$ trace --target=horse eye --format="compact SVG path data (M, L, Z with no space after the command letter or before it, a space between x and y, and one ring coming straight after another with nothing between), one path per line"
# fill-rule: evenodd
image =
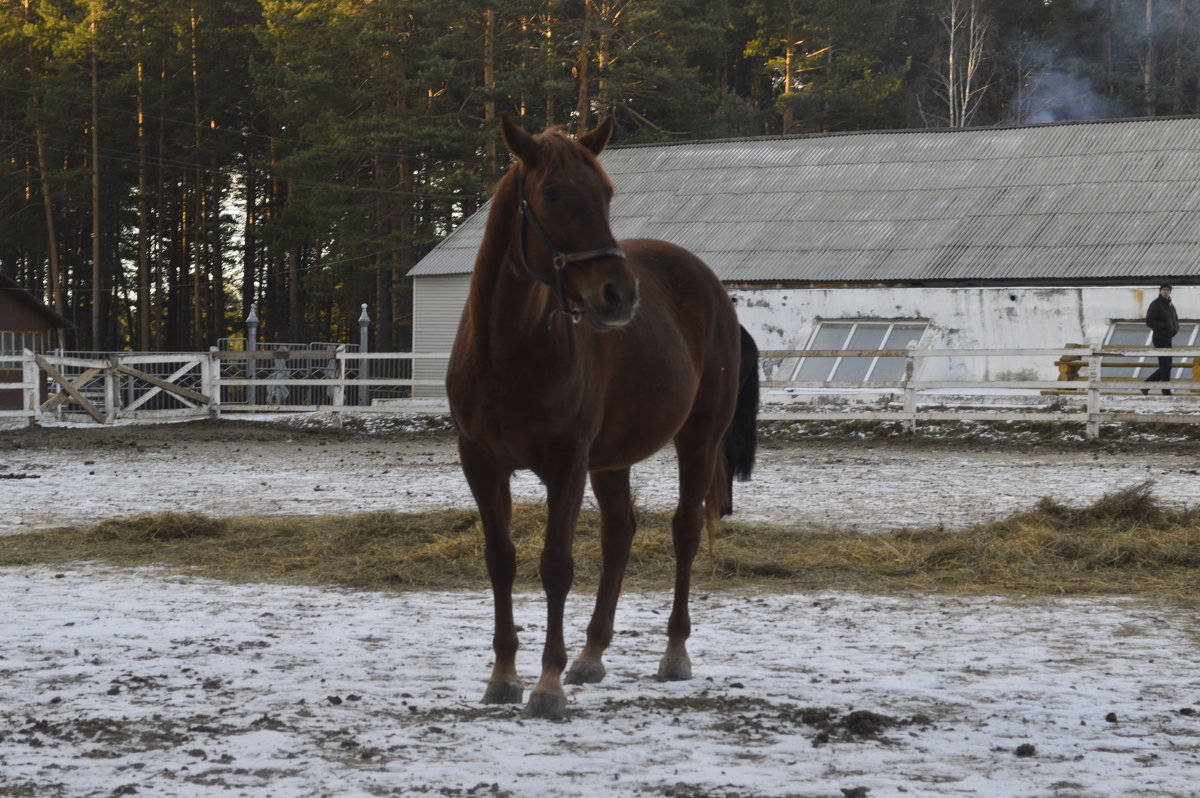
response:
M561 198L561 193L556 189L544 189L541 195L543 201L549 204L557 203Z

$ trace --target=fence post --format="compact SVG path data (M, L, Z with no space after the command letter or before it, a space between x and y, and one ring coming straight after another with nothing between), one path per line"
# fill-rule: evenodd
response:
M339 430L343 425L342 415L340 411L345 405L345 398L346 388L345 384L346 362L346 346L342 343L335 351L335 366L333 373L336 383L333 389L333 398L335 425Z
M1086 435L1088 439L1097 439L1100 434L1100 400L1101 362L1102 354L1093 349L1089 349L1088 374L1088 387L1086 408L1087 412Z
M209 397L208 415L214 419L219 419L220 415L221 401L220 366L219 349L215 346L211 346L206 357L201 357L201 393Z
M916 409L915 390L911 384L914 372L914 358L910 351L906 358L903 388L903 410L905 418L903 429L910 434L915 434L916 428Z
M256 304L252 304L248 315L245 321L247 326L247 352L256 352L259 323L259 318L256 311ZM247 405L252 406L257 404L257 386L252 384L246 387ZM252 380L257 379L256 372L256 361L252 357L246 361L246 371L247 379Z
M103 373L104 385L105 419L104 423L111 424L119 416L119 407L120 393L119 384L121 376L118 370L120 363L120 353L114 353L108 359L108 366Z
M38 421L40 414L40 392L39 387L40 379L39 370L35 361L33 351L24 348L22 352L23 366L23 382L25 383L23 404L29 414L26 420L26 426L32 426Z
M369 353L369 327L371 320L369 316L367 303L362 303L361 307L362 311L358 321L360 328L359 352L365 354ZM370 378L370 359L359 359L359 380L366 380ZM362 385L359 392L359 406L370 406L370 385Z

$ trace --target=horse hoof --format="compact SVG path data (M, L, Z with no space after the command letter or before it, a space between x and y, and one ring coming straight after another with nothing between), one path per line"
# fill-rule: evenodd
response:
M523 696L523 684L519 682L489 682L483 698L483 704L518 704L522 702Z
M549 693L533 693L522 714L523 718L530 718L552 720L561 720L565 718L566 704L566 696Z
M601 682L606 674L606 669L600 661L592 661L576 660L572 665L564 680L564 684L573 685L592 684Z
M687 657L664 657L660 662L657 677L657 681L676 681L689 680L693 677L690 661Z

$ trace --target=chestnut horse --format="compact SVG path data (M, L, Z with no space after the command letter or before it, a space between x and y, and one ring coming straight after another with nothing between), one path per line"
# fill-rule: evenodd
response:
M516 469L530 469L547 487L548 519L539 570L549 606L541 673L524 713L532 717L561 718L567 705L561 677L568 660L563 638L564 603L573 578L573 538L588 476L601 513L602 574L584 648L567 675L567 684L598 682L605 672L601 656L611 642L616 606L635 530L629 468L674 440L679 460L680 496L672 524L676 563L675 592L659 679L690 679L688 600L692 565L706 521L712 525L729 506L729 476L748 476L752 465L758 385L756 353L750 341L752 363L742 363L743 336L728 293L702 260L678 246L655 240L614 241L608 219L613 188L597 159L613 131L611 118L576 141L552 129L534 137L506 118L501 121L505 142L518 160L498 183L448 370L446 384L464 472L480 511L488 570L494 591L494 666L483 700L487 703L520 703L524 691L515 664L518 641L511 608L516 555L511 539L510 477ZM727 436L743 387L738 434Z

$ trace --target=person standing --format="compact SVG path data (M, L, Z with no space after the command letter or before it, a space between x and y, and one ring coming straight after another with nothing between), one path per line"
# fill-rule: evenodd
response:
M1159 288L1159 296L1150 303L1144 323L1152 330L1152 344L1155 348L1168 349L1172 348L1172 341L1179 329L1177 312L1171 300L1172 286L1164 284ZM1159 368L1147 378L1146 382L1170 382L1173 363L1172 355L1158 356ZM1164 388L1161 393L1166 396L1172 395L1170 388ZM1149 388L1141 388L1142 394L1147 396Z

